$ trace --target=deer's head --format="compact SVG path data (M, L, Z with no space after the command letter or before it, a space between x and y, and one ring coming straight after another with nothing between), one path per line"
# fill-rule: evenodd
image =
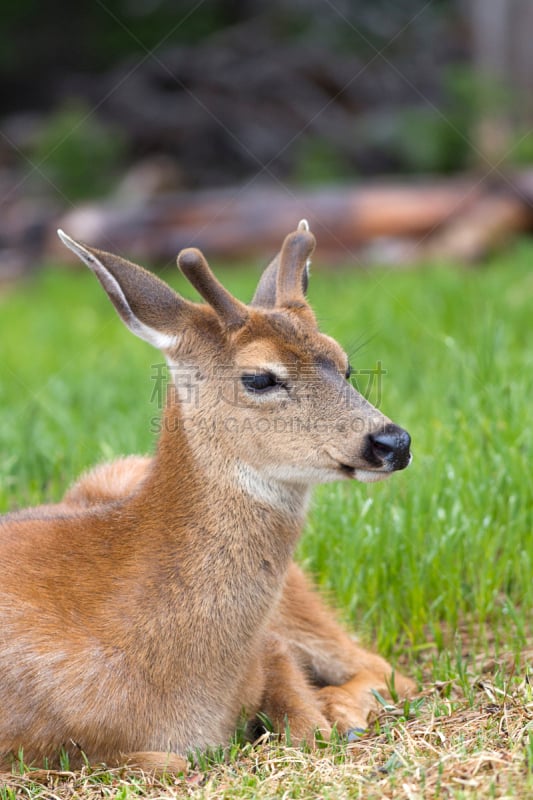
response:
M251 305L245 305L231 295L216 279L199 249L185 249L178 255L178 267L207 303L199 305L186 300L151 273L119 257L76 242L60 231L61 240L93 270L129 330L162 351L170 367L181 421L192 448L207 463L221 458L229 470L232 464L261 479L302 485L354 478L364 482L377 481L410 464L410 436L370 404L349 382L350 367L346 353L335 340L320 332L306 297L309 258L316 244L304 221L286 238L278 255L263 273Z

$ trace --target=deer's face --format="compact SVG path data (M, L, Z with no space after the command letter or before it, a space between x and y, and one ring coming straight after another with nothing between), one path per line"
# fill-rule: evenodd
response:
M250 467L265 479L307 484L354 478L366 482L384 479L394 471L406 468L410 460L410 438L364 398L350 383L350 366L347 355L335 340L319 332L310 309L265 311L257 309L250 313L246 324L217 345L215 329L206 325L195 346L191 346L191 358L186 368L179 363L179 353L169 359L182 410L186 434L193 439L209 437L212 448L222 449L228 456ZM217 357L213 358L213 347L217 347Z

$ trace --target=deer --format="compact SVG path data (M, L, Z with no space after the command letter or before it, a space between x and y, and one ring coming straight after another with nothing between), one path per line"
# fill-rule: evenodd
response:
M399 694L412 695L415 683L351 639L291 558L304 524L313 484L340 480L379 481L410 465L410 435L368 402L349 382L348 356L336 341L320 331L306 296L309 260L316 242L305 220L285 239L280 252L261 277L252 302L246 306L221 286L200 250L188 247L177 256L179 269L205 302L187 301L155 275L121 257L84 245L58 230L61 240L94 272L128 330L163 352L172 375L154 457L131 457L97 467L72 487L60 503L12 512L0 518L0 763L23 751L25 763L53 763L62 748L75 764L81 759L158 771L185 771L188 753L228 742L238 723L265 711L280 731L287 721L296 741L311 740L317 729L329 736L333 725L348 736L364 728L375 702L371 690L387 691L392 678Z

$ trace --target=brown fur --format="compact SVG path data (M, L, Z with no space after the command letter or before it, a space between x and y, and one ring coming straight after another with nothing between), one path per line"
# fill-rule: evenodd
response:
M333 610L327 606L302 570L293 562L289 565L280 602L269 623L273 636L268 637L264 653L265 687L260 710L270 718L277 730L283 730L287 721L293 742L310 741L315 728L327 734L333 725L342 733L366 727L369 714L378 708L372 689L386 697L390 696L389 686L393 680L395 691L402 697L411 696L416 688L414 682L397 672L381 657L361 647L339 624ZM149 469L151 457L130 456L99 465L80 477L64 496L64 501L82 506L112 502L134 491Z
M84 492L74 487L59 506L8 515L0 523L0 753L7 757L22 747L27 762L52 758L62 746L76 759L81 748L93 762L132 763L147 769L179 769L186 751L227 741L243 709L249 718L263 707L279 726L287 713L299 739L337 722L344 730L364 724L371 704L370 687L381 688L391 672L387 663L355 646L289 561L304 521L309 484L353 476L370 481L408 464L393 466L370 450L368 435L391 423L343 381L347 358L337 343L320 333L301 291L302 275L314 240L301 230L288 238L282 250L276 290L283 302L266 303L272 290L258 291L265 308L245 307L223 290L194 250L180 256L185 273L201 269L201 280L190 279L210 299L210 307L185 302L157 278L129 263L61 237L92 268L131 331L164 350L171 365L180 367L163 418L156 456L151 463L123 463L114 477L115 494L107 497L96 472L86 480ZM249 392L240 380L243 372L281 371L287 384L261 396ZM290 434L278 422L320 420L320 425ZM186 397L192 375L199 392L194 403ZM228 374L236 397L227 403ZM241 434L227 424L230 412Z

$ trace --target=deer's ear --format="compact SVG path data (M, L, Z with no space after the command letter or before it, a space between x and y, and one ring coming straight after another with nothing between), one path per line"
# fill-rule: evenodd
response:
M262 274L250 305L255 307L272 308L276 305L276 297L277 277L279 266L279 253L275 257L265 269Z
M251 302L252 306L257 307L272 308L276 306L277 290L277 282L281 253L278 253L266 268L262 274ZM308 288L311 262L309 258L302 273L302 291L305 296ZM309 231L309 226L306 220L301 220L297 229L299 231Z
M250 305L255 307L272 308L276 306L277 279L280 257L279 253L270 263L266 268L262 274ZM310 260L308 260L302 274L302 290L304 295L307 294L310 272Z
M183 317L193 305L182 299L165 283L148 271L118 256L89 247L72 239L59 229L58 234L62 242L73 252L94 272L126 326L136 335L161 350L167 350L177 343L177 337L183 324Z

